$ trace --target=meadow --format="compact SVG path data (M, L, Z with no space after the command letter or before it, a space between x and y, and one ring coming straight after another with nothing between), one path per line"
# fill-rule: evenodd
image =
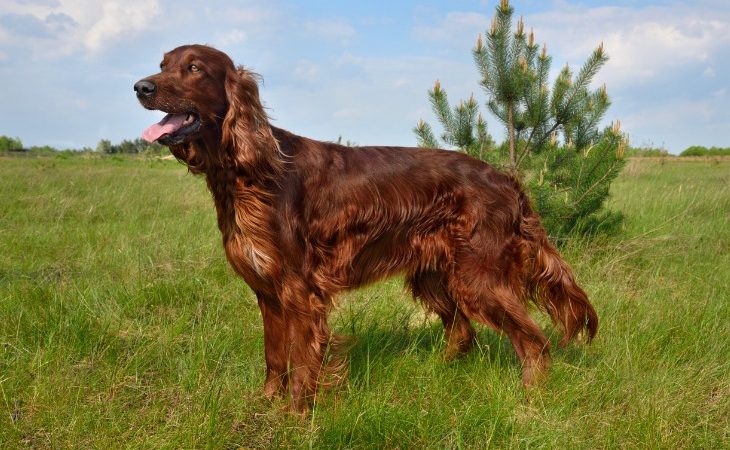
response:
M319 396L313 412L305 420L282 413L284 401L267 401L262 394L264 370L262 324L254 295L226 264L213 206L203 179L191 175L177 162L152 159L66 157L0 158L0 448L673 448L730 448L730 161L631 160L612 188L610 207L625 214L625 223L615 235L566 242L561 248L602 319L594 344L557 349L558 337L544 315L534 312L553 342L553 364L547 381L528 396L521 386L519 364L506 338L478 325L478 346L466 358L444 362L442 326L412 301L397 277L342 296L331 320L336 331L353 336L347 382Z

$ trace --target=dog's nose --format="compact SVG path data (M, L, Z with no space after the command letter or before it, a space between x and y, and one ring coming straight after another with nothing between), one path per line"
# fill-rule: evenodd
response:
M156 85L152 82L148 80L141 80L134 84L134 89L138 97L148 97L154 94L156 89Z

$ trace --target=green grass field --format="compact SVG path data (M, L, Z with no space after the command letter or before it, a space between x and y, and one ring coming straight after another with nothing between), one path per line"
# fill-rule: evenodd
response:
M602 318L598 337L590 347L556 348L557 337L545 316L535 312L554 342L553 361L549 379L527 399L521 386L519 365L508 341L491 330L479 327L479 346L465 358L448 364L440 358L444 345L441 326L411 301L398 278L344 295L332 319L335 330L355 337L349 356L349 379L337 389L320 396L312 414L303 420L282 413L283 401L268 402L261 394L264 372L262 325L253 294L227 265L216 226L214 208L203 181L172 161L68 158L0 158L0 448L412 448L728 448L730 444L730 162L631 161L613 188L612 206L627 217L619 235L569 244L562 249Z

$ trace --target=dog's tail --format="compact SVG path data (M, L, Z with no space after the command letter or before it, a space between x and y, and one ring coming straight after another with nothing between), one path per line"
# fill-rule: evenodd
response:
M553 322L562 329L563 335L560 345L564 346L584 330L588 343L595 336L598 326L598 317L585 292L576 282L572 270L548 240L547 235L540 222L539 216L532 210L528 199L520 189L520 210L521 214L519 229L522 237L527 245L528 258L532 261L532 266L528 265L526 276L532 300L549 314Z

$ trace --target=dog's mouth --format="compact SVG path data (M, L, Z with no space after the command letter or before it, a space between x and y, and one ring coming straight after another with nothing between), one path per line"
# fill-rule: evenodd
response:
M169 113L159 122L144 130L142 138L149 142L158 142L164 145L174 145L183 143L193 134L198 131L201 125L200 116L196 113L192 111L184 113Z

